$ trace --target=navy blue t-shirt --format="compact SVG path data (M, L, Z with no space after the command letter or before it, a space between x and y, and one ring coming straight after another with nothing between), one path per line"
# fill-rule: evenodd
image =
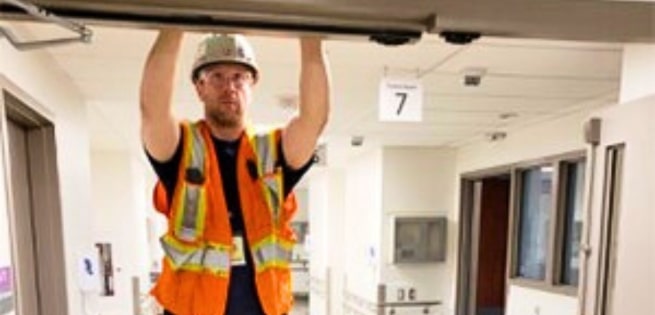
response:
M231 228L234 235L243 235L243 239L248 240L243 219L239 197L236 170L237 155L241 139L234 141L225 141L212 137L220 168L224 194L230 217ZM232 266L226 311L226 315L265 315L258 298L255 284L254 265L248 244L244 242L247 264L243 266ZM156 161L148 154L149 159L156 173L166 188L169 200L171 200L177 180L178 170L182 155L181 140L174 155L169 161L163 162ZM279 163L282 167L284 174L284 192L286 197L292 189L311 166L312 159L299 169L295 170L288 166L280 144L278 152L282 152ZM164 315L174 315L166 310Z

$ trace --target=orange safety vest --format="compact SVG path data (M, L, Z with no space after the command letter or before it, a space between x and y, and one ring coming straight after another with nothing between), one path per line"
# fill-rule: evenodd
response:
M196 123L183 123L183 154L172 200L169 204L164 185L159 181L155 187L154 200L156 209L168 215L168 231L160 240L165 253L162 273L152 291L153 295L163 307L177 315L224 315L226 306L230 274L231 254L235 248L233 241L226 203L223 193L220 171L209 129L204 120ZM290 313L293 302L289 264L295 239L295 235L289 224L296 209L295 197L291 194L284 200L282 169L277 164L281 130L277 129L265 134L254 134L248 131L244 133L237 155L237 177L239 194L250 253L253 257L257 292L264 311L268 315L278 315Z

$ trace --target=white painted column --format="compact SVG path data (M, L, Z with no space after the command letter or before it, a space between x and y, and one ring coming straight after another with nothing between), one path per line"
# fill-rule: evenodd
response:
M655 94L655 45L651 44L629 44L624 47L621 81L620 103L624 103L641 98L646 96Z
M131 314L135 306L132 293L132 277L139 277L142 290L148 290L148 281L149 261L147 237L147 221L146 210L149 206L142 193L146 186L145 173L146 165L125 151L92 151L92 181L94 208L93 207L92 238L85 241L90 247L97 243L110 243L112 255L114 295L100 297L93 293L86 296L88 313L98 312L104 315L118 315Z
M327 315L342 314L342 302L343 280L345 272L345 235L344 184L344 170L336 168L317 169L310 182L309 191L309 210L311 242L311 258L310 271L313 279L319 279L318 283L311 284L315 288L321 292L311 292L310 301L310 314L319 315Z
M347 243L344 230L345 224L344 181L344 171L340 169L331 169L328 183L328 187L330 195L330 204L328 216L328 240L327 244L328 248L328 268L329 272L328 285L328 304L329 313L326 315L339 315L343 314L343 296L345 268L343 261L347 259L344 247Z
M322 315L326 315L327 293L320 289L326 281L326 270L329 263L328 246L328 230L329 202L330 197L329 186L329 173L323 169L314 169L315 174L310 182L309 189L308 204L309 216L309 238L310 272L311 282L310 287L315 289L310 289L310 303L309 308L311 314Z

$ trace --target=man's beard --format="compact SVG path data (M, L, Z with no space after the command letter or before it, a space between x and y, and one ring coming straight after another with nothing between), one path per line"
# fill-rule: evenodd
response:
M241 112L230 112L224 111L220 109L215 109L207 113L207 118L214 123L217 127L232 128L241 127Z

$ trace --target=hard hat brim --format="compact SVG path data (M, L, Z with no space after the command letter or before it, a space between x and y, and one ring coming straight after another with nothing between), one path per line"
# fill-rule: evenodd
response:
M222 64L226 64L239 65L246 67L252 74L255 81L255 83L258 79L258 70L250 64L245 62L235 61L237 60L218 60L205 63L198 66L192 71L192 82L196 82L201 72L205 69L211 66Z

